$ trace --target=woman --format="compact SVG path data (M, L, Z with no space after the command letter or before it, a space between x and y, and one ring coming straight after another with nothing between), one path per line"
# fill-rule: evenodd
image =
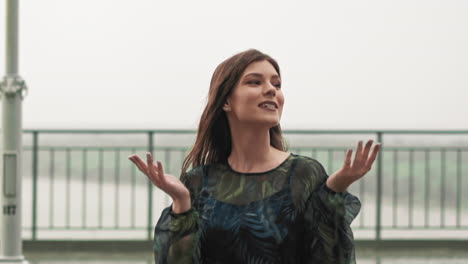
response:
M180 179L165 173L160 161L154 163L151 154L147 153L147 164L135 154L128 158L159 188L166 192L173 200L172 205L164 209L155 227L153 248L155 263L295 263L355 263L355 255L353 235L350 225L360 210L361 205L359 199L346 191L349 186L369 171L376 157L380 144L376 144L369 157L372 140L368 141L364 148L359 140L356 157L351 165L352 148L348 150L343 167L329 177L320 162L309 157L287 152L283 142L280 121L284 103L279 66L275 60L254 48L231 56L217 67L211 79L208 101L200 120L196 142L184 162ZM193 168L186 172L189 165Z

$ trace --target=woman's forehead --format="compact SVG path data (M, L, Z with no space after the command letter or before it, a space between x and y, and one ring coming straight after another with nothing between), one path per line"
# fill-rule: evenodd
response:
M243 74L243 77L251 76L260 77L264 75L269 76L276 77L280 77L271 63L265 60L266 61L259 61L251 63L245 70Z

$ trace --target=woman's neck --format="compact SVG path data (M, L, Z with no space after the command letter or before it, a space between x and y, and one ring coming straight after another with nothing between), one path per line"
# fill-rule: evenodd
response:
M269 129L263 129L253 128L249 129L243 128L242 130L234 131L231 130L231 148L232 150L227 160L231 168L237 171L244 172L250 172L263 171L267 168L274 167L275 164L284 159L285 152L278 150L270 145L270 138Z

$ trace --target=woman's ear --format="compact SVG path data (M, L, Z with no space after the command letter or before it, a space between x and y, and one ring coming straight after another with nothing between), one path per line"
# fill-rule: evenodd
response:
M222 109L226 111L230 111L231 109L231 108L228 101L226 100L222 108Z

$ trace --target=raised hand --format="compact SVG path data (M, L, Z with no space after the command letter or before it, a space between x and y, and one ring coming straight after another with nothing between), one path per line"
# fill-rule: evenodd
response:
M172 208L175 213L180 213L188 210L191 206L190 195L189 191L183 183L179 179L172 175L164 173L163 167L161 162L157 160L157 164L154 163L151 153L147 152L147 163L144 162L138 155L134 154L128 157L138 168L142 172L150 179L153 184L168 194L173 199L174 203Z
M376 144L369 158L370 149L374 140L369 140L365 147L362 151L362 141L359 140L355 158L352 164L351 163L352 149L348 149L343 167L339 170L334 173L328 178L326 183L328 187L336 192L341 192L346 190L351 184L359 179L364 176L367 172L371 170L372 165L375 160L381 145L380 142Z

